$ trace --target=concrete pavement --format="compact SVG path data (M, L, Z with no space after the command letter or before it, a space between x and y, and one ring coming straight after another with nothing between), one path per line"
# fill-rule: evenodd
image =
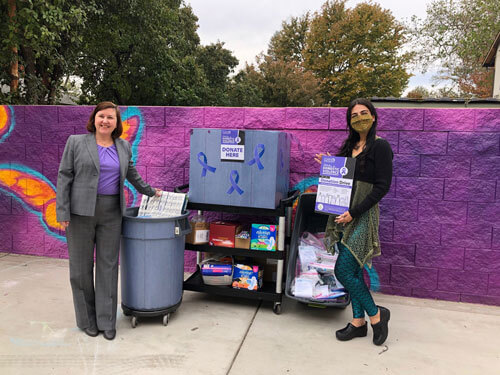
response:
M231 299L185 291L181 306L171 317L168 327L163 326L161 318L141 319L137 328L131 328L130 320L119 308L116 340L107 342L101 335L95 338L88 337L75 326L74 315L66 260L0 253L0 374L136 374L212 374L216 375L305 374L331 373L354 374L438 374L491 375L500 374L500 307L419 299L376 294L376 302L391 309L390 334L385 346L377 347L371 343L371 328L368 337L340 343L335 339L334 331L346 325L351 315L350 307L344 310L311 308L285 298L281 315L274 315L271 303Z

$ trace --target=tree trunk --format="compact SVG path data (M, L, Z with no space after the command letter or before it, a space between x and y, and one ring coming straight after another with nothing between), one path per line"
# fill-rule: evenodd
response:
M18 89L19 81L19 76L18 55L18 51L17 46L11 46L12 56L12 60L10 70L11 79L10 86L10 93L17 93ZM8 13L11 24L14 22L14 18L16 14L16 0L8 0Z

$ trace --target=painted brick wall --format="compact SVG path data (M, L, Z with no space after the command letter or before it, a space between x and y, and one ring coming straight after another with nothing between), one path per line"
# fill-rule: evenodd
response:
M381 222L382 256L374 260L374 266L380 278L383 292L401 295L500 305L500 150L500 109L379 109L379 135L389 140L395 154L393 185L381 204ZM64 237L55 220L54 207L55 187L58 165L67 137L71 134L83 133L92 107L42 106L0 106L0 251L56 257L67 257ZM308 177L314 176L318 168L313 160L315 152L335 152L345 137L345 108L264 108L124 107L122 111L127 137L134 147L137 168L143 177L154 186L170 190L188 181L189 155L189 129L197 127L263 129L279 129L293 134L291 170L291 185L307 186ZM186 269L192 269L194 261L192 252L186 252ZM137 198L134 191L129 190L129 202Z

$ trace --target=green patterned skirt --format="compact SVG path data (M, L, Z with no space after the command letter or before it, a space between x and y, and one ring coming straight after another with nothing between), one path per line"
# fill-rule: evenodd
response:
M372 262L372 258L381 255L379 236L379 205L377 203L361 215L345 225L334 223L335 216L329 216L325 232L325 243L327 250L333 254L335 251L335 243L339 241L351 252L361 267L366 265L371 268ZM355 206L364 200L367 195L372 191L373 184L360 181L355 181L355 185L354 196L352 200L352 205Z

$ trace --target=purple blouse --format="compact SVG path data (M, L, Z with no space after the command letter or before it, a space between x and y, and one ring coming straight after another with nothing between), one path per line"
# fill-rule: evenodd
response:
M100 172L97 193L103 195L112 195L119 194L120 166L117 150L115 145L108 147L104 147L97 145L100 163Z

